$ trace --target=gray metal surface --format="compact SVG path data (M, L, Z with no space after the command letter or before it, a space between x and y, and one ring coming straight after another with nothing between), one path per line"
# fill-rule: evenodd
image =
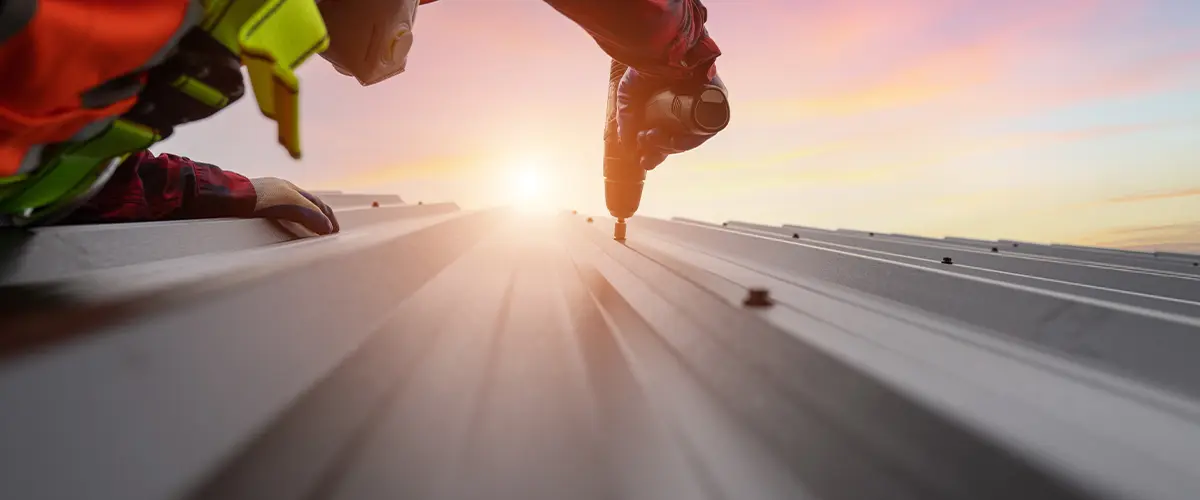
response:
M339 208L369 206L373 203L377 203L381 205L398 204L405 203L400 196L393 194L360 194L358 193L350 194L338 192L324 192L318 195L322 201L333 208Z
M207 220L48 227L31 230L9 229L0 231L0 285L7 285L59 279L82 272L162 260L260 247L301 239L313 235L299 225L256 219L211 219ZM341 228L349 230L395 219L445 213L459 209L453 202L427 205L406 205L334 209Z
M934 244L900 238L801 231L795 228L768 230L724 228L643 219L639 223L649 231L685 241L688 245L828 284L866 293L989 331L994 335L1036 346L1194 396L1200 396L1200 365L1194 361L1200 349L1200 276L1192 274L1190 266L1177 265L1171 270L1122 265L1118 266L1081 257L1063 258L1002 251L997 253L960 245ZM942 264L943 257L950 257L953 264Z
M98 270L0 290L0 498L229 499L645 498L832 499L1046 498L1189 499L1200 497L1200 410L1195 371L1185 363L1200 324L1190 306L1192 275L1110 268L1096 263L996 256L967 245L930 249L928 241L856 233L712 225L634 218L626 246L610 241L612 224L598 217L454 211L358 226L335 236ZM775 305L747 308L741 301L755 287L767 287Z

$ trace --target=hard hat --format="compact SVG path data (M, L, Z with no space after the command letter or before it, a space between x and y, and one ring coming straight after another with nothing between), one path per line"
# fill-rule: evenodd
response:
M318 5L330 37L330 45L321 55L340 73L354 77L364 86L373 85L403 72L413 41L412 31L418 5L430 0L322 0Z

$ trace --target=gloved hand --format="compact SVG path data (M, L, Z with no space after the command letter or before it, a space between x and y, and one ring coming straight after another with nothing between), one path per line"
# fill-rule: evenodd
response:
M297 187L289 181L271 177L250 179L255 191L256 201L253 216L265 218L285 220L298 223L315 233L323 235L339 232L340 228L332 210L317 197Z
M643 121L642 117L646 104L650 98L667 89L679 86L695 85L709 83L725 89L723 82L714 72L712 80L702 80L698 82L680 82L642 74L630 66L617 86L617 131L622 145L627 150L636 154L642 167L648 170L652 170L664 161L668 155L687 151L696 148L708 140L713 135L695 135L648 127Z

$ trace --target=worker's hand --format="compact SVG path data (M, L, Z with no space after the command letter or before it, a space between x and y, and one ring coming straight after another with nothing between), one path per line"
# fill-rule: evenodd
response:
M340 228L333 211L317 197L297 187L286 180L270 177L250 179L256 193L255 217L286 220L300 224L315 233L323 235L339 232Z
M696 148L708 140L713 135L698 135L648 127L643 121L644 109L650 98L680 82L648 76L638 72L630 66L619 83L617 91L617 132L623 147L638 156L641 166L647 170L653 169L663 162L668 155L687 151ZM725 88L720 78L714 71L712 80L705 82Z

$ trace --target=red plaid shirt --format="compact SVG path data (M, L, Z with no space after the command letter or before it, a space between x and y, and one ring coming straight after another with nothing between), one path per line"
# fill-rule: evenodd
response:
M552 7L585 29L609 56L648 74L680 80L701 75L711 78L716 72L714 62L721 52L704 28L708 12L699 0L544 0ZM255 203L255 193L248 179L241 175L183 157L167 154L155 156L147 151L130 157L99 193L63 223L137 221L250 216ZM439 0L421 0L422 5Z

